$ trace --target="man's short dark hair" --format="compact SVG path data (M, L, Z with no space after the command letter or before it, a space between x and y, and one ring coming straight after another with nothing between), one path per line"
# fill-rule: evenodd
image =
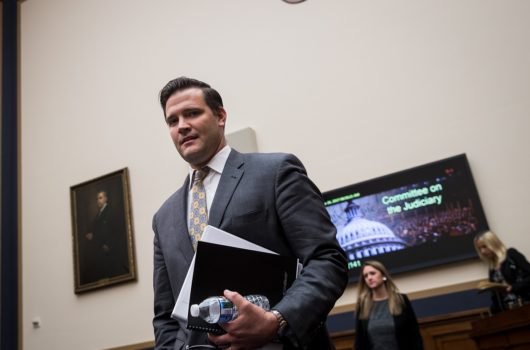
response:
M199 80L182 76L174 79L170 81L164 86L160 92L160 103L165 117L165 110L168 99L176 92L191 88L198 88L202 90L205 102L214 114L218 115L218 113L223 106L222 98L219 93L208 84Z

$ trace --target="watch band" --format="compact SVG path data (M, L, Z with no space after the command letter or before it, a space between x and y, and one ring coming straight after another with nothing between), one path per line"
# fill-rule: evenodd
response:
M279 311L275 310L271 310L271 313L275 316L277 320L279 325L278 333L280 336L282 332L287 325L287 321L285 320L283 316Z

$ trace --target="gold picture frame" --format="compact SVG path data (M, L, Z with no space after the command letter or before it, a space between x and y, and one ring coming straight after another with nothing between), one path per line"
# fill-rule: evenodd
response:
M129 169L125 168L70 187L74 268L74 292L77 294L129 281L136 280L136 267L129 184Z

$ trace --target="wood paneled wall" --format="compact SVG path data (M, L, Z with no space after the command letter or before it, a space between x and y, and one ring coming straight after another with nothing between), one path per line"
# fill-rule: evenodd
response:
M471 322L481 319L488 315L488 309L477 309L462 312L443 315L439 316L423 318L419 320L420 325L420 329L423 339L425 350L477 350L477 346L470 336L471 330ZM348 332L334 333L331 336L337 350L352 350L355 338L355 331L346 331Z

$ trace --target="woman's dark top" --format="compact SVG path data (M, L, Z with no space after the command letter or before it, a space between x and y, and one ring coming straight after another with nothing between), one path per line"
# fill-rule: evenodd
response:
M400 294L403 298L404 302L402 313L396 316L392 316L393 320L395 337L397 344L399 350L423 350L423 345L421 335L419 329L418 322L411 304L408 298L405 294ZM372 350L373 346L368 331L370 324L371 314L368 320L363 320L359 319L359 315L356 315L356 327L355 350ZM375 310L372 307L372 312Z
M367 328L368 337L373 350L399 350L397 343L393 316L390 314L388 299L378 301L374 301L372 309L370 313L370 321Z
M512 290L511 293L499 293L499 295L493 292L491 311L494 313L510 308L512 303L518 304L518 299L520 299L522 303L530 303L530 264L523 254L522 254L514 248L509 248L507 251L506 259L502 262L498 271L494 269L490 269L489 274L489 280L493 282L504 282L512 286Z

